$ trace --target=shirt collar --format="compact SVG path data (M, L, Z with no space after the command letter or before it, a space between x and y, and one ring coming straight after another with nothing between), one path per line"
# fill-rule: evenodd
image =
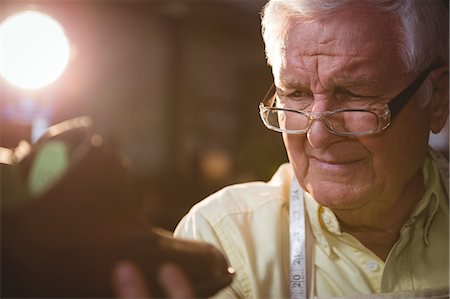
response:
M323 231L328 226L333 230L337 229L340 233L339 223L337 221L335 214L329 209L325 207L319 205L313 198L310 194L304 191L305 204L312 231L315 239L320 248L329 256L332 251L331 247Z

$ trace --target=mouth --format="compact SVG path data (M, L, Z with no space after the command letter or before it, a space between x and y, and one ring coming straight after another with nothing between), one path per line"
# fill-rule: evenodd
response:
M312 165L317 168L329 171L348 171L352 169L362 162L364 160L362 159L344 160L340 161L323 159L312 157L311 160Z

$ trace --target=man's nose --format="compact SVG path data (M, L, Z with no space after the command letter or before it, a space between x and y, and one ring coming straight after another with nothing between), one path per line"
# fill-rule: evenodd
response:
M311 125L307 133L307 139L312 148L326 148L332 143L343 137L341 137L334 134L328 129L323 118L319 117L311 121ZM313 110L315 112L323 112L328 110L326 105L316 105Z

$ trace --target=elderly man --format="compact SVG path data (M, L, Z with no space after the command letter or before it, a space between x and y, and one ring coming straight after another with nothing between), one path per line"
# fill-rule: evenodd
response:
M448 162L428 147L429 132L440 132L448 117L448 13L442 0L272 0L265 6L262 21L266 54L274 75L274 86L260 107L262 120L268 128L282 133L290 164L282 165L269 183L255 182L227 187L196 205L181 221L175 232L176 236L204 240L217 246L225 253L236 272L234 283L218 295L227 298L304 298L315 296L326 298L376 293L411 297L438 296L448 293L449 216L448 211Z

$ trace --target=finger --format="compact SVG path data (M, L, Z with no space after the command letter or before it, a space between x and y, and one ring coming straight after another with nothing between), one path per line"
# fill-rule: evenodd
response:
M193 289L187 277L178 267L170 263L166 263L162 265L158 274L158 279L160 284L166 293L167 296L172 299L180 299L193 298Z
M113 287L116 294L117 298L125 299L138 298L148 298L149 294L142 274L140 270L132 263L128 261L119 262L114 268L112 273L113 277Z

